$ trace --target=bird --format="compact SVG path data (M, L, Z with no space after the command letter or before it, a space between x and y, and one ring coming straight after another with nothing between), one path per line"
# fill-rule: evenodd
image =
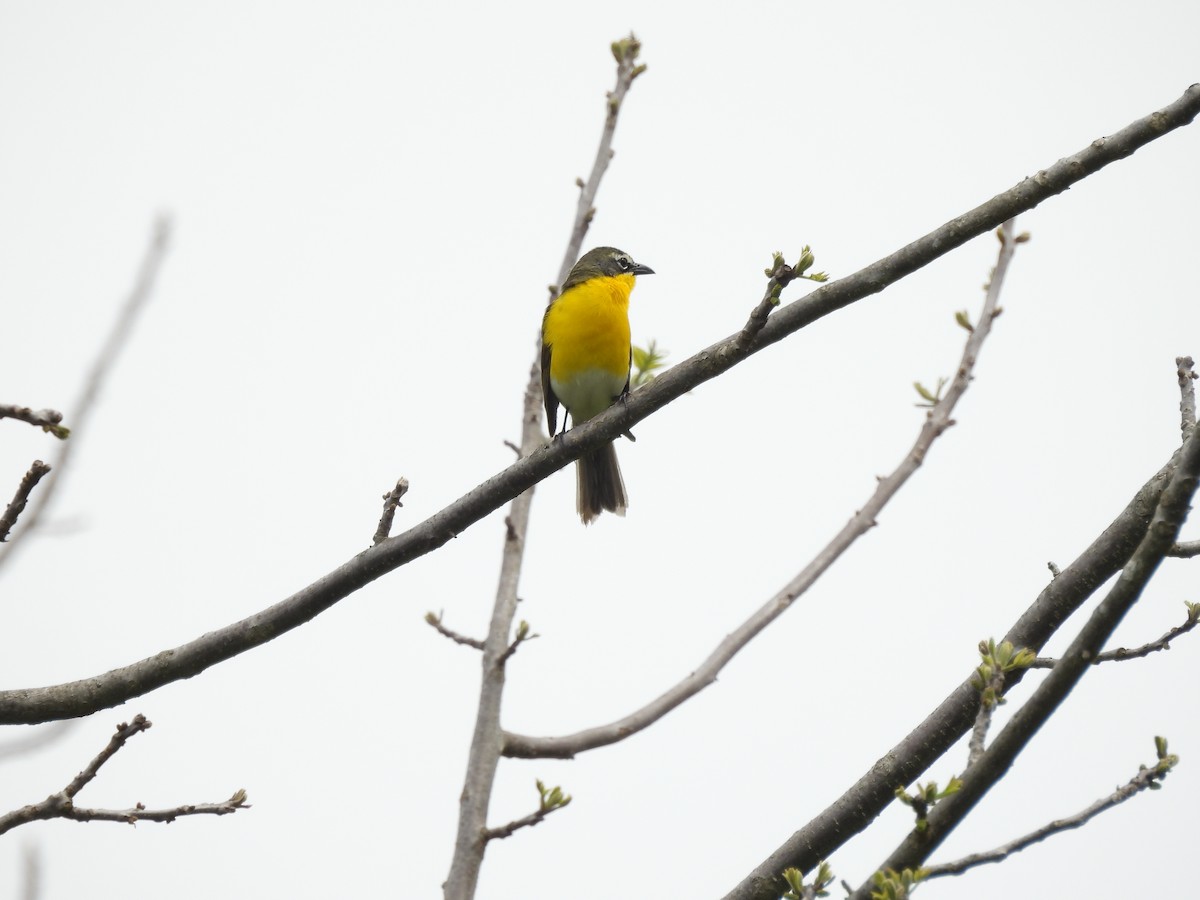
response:
M628 253L612 247L597 247L584 254L573 266L557 297L552 299L545 312L542 327L541 374L544 402L551 439L555 436L560 403L570 415L573 427L589 420L629 393L632 352L628 311L629 300L637 275L654 274L654 269L634 261ZM628 502L614 446L609 443L580 457L577 463L577 511L584 525L590 524L603 510L624 516Z

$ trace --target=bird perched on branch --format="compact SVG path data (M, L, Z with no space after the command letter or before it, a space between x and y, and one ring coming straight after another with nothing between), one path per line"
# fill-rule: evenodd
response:
M543 318L541 363L543 393L550 435L556 434L559 403L570 413L573 425L579 425L604 411L628 392L632 354L628 313L629 298L637 275L652 274L654 270L633 260L629 254L611 247L599 247L585 253L573 267L557 298L551 301ZM611 443L581 456L577 463L577 510L584 524L588 524L605 509L623 516L628 503L614 447Z

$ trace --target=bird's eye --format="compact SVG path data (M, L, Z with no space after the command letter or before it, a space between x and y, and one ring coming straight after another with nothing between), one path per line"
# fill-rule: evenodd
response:
M618 264L623 270L627 270L630 266L630 262L629 258L625 256L622 256L617 259Z

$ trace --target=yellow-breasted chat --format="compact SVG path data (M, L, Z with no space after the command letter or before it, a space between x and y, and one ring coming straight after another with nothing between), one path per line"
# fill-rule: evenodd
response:
M611 247L599 247L586 252L573 267L558 296L549 304L543 319L541 364L543 394L550 436L556 433L559 404L569 412L575 426L601 413L628 392L632 354L628 313L629 298L637 275L654 273L652 269L634 261L629 254ZM624 515L628 502L614 447L611 443L581 456L577 463L577 510L585 525L605 510Z

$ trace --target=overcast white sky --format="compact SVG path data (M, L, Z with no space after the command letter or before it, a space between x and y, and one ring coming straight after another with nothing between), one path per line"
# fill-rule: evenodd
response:
M657 270L633 294L634 340L656 339L677 361L738 329L761 294L771 251L814 246L818 268L842 277L1179 95L1199 77L1200 6L1186 2L668 4L0 2L0 401L69 409L90 359L129 286L156 212L169 211L177 228L158 291L80 443L46 529L0 577L6 622L0 685L25 688L99 675L266 608L368 545L383 493L402 474L413 484L397 527L415 524L509 463L539 320L568 235L578 176L588 172L614 72L608 43L634 28L650 68L627 100L589 245L617 244ZM1174 356L1200 353L1196 273L1200 130L1172 134L1019 220L1034 236L1012 265L999 320L953 428L866 538L705 692L643 735L571 762L502 762L492 822L531 811L538 777L576 796L569 809L489 850L480 898L719 897L862 774L970 671L979 639L1003 633L1048 580L1047 560L1066 566L1178 445ZM62 787L108 739L114 724L143 711L156 725L117 756L79 801L98 806L216 801L245 786L255 808L231 817L129 827L55 822L23 827L0 842L0 895L15 892L21 848L38 847L44 896L437 897L448 866L479 676L476 654L439 638L421 619L431 609L463 632L485 630L504 528L498 512L431 557L401 569L272 644L87 721L38 757L4 764L0 810L35 801ZM552 735L619 718L684 676L825 543L904 454L922 421L911 385L953 373L963 341L953 311L978 308L996 244L986 236L879 295L818 323L651 417L619 450L632 503L628 517L579 526L569 471L538 487L520 612L542 636L513 659L503 721L516 731ZM1184 760L1164 788L1000 866L922 888L922 897L1176 896L1193 878L1194 809L1200 800L1200 726L1192 698L1200 647L1191 637L1152 659L1094 670L940 858L986 848L1085 806L1153 761L1153 735L1165 733ZM1139 645L1182 621L1200 563L1171 561L1117 636ZM905 833L910 817L894 809L831 860L838 875L859 883ZM54 453L51 438L17 422L0 422L0 496L7 500L31 460ZM928 774L941 782L964 766L960 749Z

